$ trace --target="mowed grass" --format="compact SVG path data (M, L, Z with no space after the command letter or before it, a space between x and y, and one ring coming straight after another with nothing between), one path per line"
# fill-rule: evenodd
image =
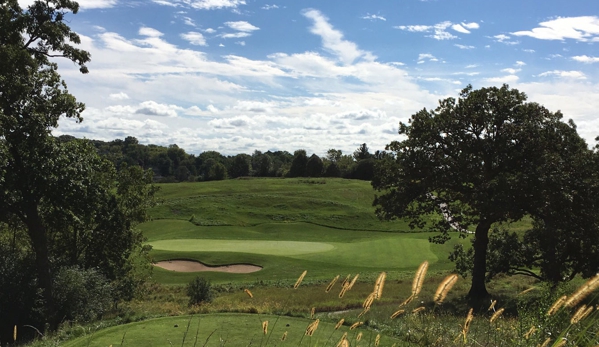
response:
M202 273L203 276L218 283L228 282L267 281L292 281L304 270L308 270L312 278L316 280L330 279L331 273L376 273L382 271L392 271L399 272L416 267L424 260L430 261L432 268L446 269L451 266L446 257L457 240L443 245L431 244L427 239L436 233L402 233L363 231L337 229L305 223L274 223L243 227L235 226L208 227L195 225L188 221L176 220L158 220L142 225L149 242L153 247L153 255L155 260L187 259L200 261L207 265L250 264L261 266L262 270L250 274L212 273ZM158 282L168 284L186 284L199 273L182 273L156 268L153 275Z
M363 328L354 329L350 331L348 325L335 330L335 323L325 322L320 322L313 336L305 336L306 327L314 321L310 319L281 316L246 314L212 314L206 315L169 317L148 320L104 329L95 333L66 342L62 346L66 347L107 346L142 346L146 347L175 345L182 346L238 346L265 345L268 339L268 345L288 345L297 346L301 343L307 346L314 346L335 345L344 333L348 333L348 339L356 340L357 335L362 333L362 340L367 346L369 341L373 343L377 333ZM398 341L386 336L381 336L381 346L390 346ZM269 321L266 336L263 332L262 321ZM285 341L281 341L282 336L287 332Z
M176 259L196 260L208 265L249 264L261 266L262 270L249 274L239 274L208 272L200 274L216 283L263 281L291 281L306 269L314 280L326 280L334 273L374 273L382 271L398 272L415 267L427 259L433 268L446 269L452 267L447 258L457 239L441 246L429 243L428 238L436 234L420 230L411 230L405 221L382 221L377 218L372 204L375 194L369 182L343 179L273 179L242 179L210 182L163 184L158 196L160 203L149 212L153 220L140 226L153 249L152 254L156 261ZM187 284L199 273L180 273L157 268L154 272L154 280L164 284Z

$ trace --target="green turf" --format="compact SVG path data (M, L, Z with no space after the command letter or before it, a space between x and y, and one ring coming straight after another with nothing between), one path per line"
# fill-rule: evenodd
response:
M328 243L316 242L286 241L246 240L230 240L198 239L176 239L174 240L166 240L156 241L151 243L154 249L185 252L195 251L206 252L225 252L248 253L282 256L293 256L311 253L325 252L330 251L336 248L333 244Z
M366 230L411 231L405 221L381 222L375 215L372 204L375 193L369 182L356 180L336 179L272 179L228 180L224 181L193 183L162 184L158 197L163 202L151 211L151 215L155 218L180 219L187 220L194 214L196 224L209 226L222 225L231 225L242 226L276 222L309 222L338 228Z
M305 329L313 320L300 318L244 314L213 314L207 315L170 317L155 319L108 328L64 343L64 347L89 347L124 346L146 347L161 346L220 346L236 346L265 345L268 338L268 346L281 345L299 346L300 340L304 346L335 346L343 334L347 332L350 340L354 343L358 333L363 333L362 342L366 345L372 345L377 333L363 328L352 330L347 326L343 326L338 330L334 330L335 322L320 322L312 337L305 336ZM381 346L390 346L398 341L386 336L381 336ZM262 329L262 322L268 320L268 335L264 336ZM287 331L287 337L285 341L281 341L281 337ZM186 334L184 344L183 339Z
M432 269L445 270L453 266L446 258L457 242L469 242L455 238L444 245L430 244L428 238L437 234L419 230L411 230L405 221L381 221L376 217L372 203L375 193L369 182L339 179L243 179L212 182L163 184L159 196L160 204L149 212L153 220L140 226L148 243L154 246L152 255L156 261L175 259L187 259L200 261L208 265L221 265L243 263L261 266L262 270L249 274L202 273L201 275L215 282L282 281L294 280L304 270L308 270L313 280L325 280L336 274L400 271L417 267L423 260L429 260ZM180 273L156 268L153 279L163 284L185 284L193 279L198 273ZM428 216L433 220L440 216Z

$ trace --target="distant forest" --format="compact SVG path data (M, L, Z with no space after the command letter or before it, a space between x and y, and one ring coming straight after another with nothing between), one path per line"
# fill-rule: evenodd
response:
M239 154L232 156L225 156L216 151L205 151L198 155L189 154L175 144L167 146L147 145L140 144L136 137L128 136L124 140L118 139L108 142L97 140L90 140L97 149L98 153L114 163L116 168L135 165L154 171L154 181L162 183L192 181L209 181L251 176L256 177L335 177L366 180L371 180L374 173L375 162L390 156L386 151L377 151L371 154L365 142L351 154L343 154L341 150L333 149L328 149L326 157L320 157L315 154L308 156L305 150L299 149L292 154L286 151L273 151L262 152L257 150L251 154ZM58 139L65 142L72 141L75 137L68 135L62 135Z

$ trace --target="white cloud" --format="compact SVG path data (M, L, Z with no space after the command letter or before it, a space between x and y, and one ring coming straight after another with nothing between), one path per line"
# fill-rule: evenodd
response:
M511 41L511 37L507 35L503 34L493 36L493 37L497 43L498 42L508 45L515 45L520 43L517 41Z
M244 115L230 118L220 118L214 119L208 122L208 125L218 129L230 129L243 127L247 127L255 122L247 116Z
M478 64L471 64L469 65L468 65L464 68L475 68L479 66Z
M189 17L183 17L184 24L185 24L189 26L196 27L196 25L193 19Z
M468 50L473 49L476 47L469 45L463 45L459 44L455 44L453 45L461 49Z
M586 78L585 74L579 71L569 71L557 70L554 70L550 71L544 72L538 75L542 77L554 76L563 78L580 79L586 79Z
M310 30L313 34L320 36L322 39L323 48L333 53L345 64L351 64L357 59L362 58L366 60L372 61L376 58L369 52L360 50L355 43L343 39L343 34L339 31L333 28L326 17L319 10L310 9L303 12L304 16L312 20L313 24Z
M533 49L523 49L524 52L529 53L534 53L537 52Z
M453 23L449 21L444 21L431 26L425 25L394 26L394 28L406 31L413 32L431 32L431 35L425 35L438 40L445 40L454 39L458 37L448 32L447 29L451 27L455 31L466 34L470 34L470 29L478 29L479 25L476 23Z
M461 23L462 26L468 29L479 29L479 24L475 22L470 22L472 23Z
M386 21L386 19L385 17L373 14L367 14L367 15L360 18L365 19L373 21L379 20Z
M129 99L129 97L126 93L122 92L117 93L111 94L109 96L109 99L114 100L124 100Z
M245 46L246 44L246 42L244 41L238 41L234 43L237 44L241 46Z
M157 4L175 7L189 7L197 9L208 10L228 8L236 8L240 5L245 5L247 1L243 0L151 0Z
M512 74L504 76L489 78L484 79L485 82L497 84L501 84L508 83L506 84L518 82L519 78L519 77L515 75Z
M411 25L409 26L395 26L394 28L411 32L425 32L430 31L433 27L434 26L418 25Z
M521 61L516 61L515 65L518 66L525 66L526 64L525 62Z
M510 74L516 74L516 73L521 71L521 69L507 68L503 69L500 71L503 72Z
M583 55L581 56L576 56L572 57L572 59L579 62L588 63L595 63L599 62L599 57L594 57Z
M160 104L154 101L146 101L141 103L139 108L135 112L136 114L140 114L156 116L177 117L177 110L181 110L182 108L174 105L170 105Z
M257 30L259 30L259 28L253 25L246 21L236 21L234 22L225 22L224 24L231 28L231 29L243 32L249 32L247 33Z
M599 42L599 17L595 16L582 16L578 17L559 17L555 19L539 23L539 27L534 28L528 31L521 31L513 32L512 35L519 36L527 36L538 39L545 40L558 40L562 41L566 39L571 39L583 42Z
M465 28L460 24L453 24L451 27L453 30L462 33L468 34L471 32Z
M141 27L138 32L139 35L154 38L155 36L155 38L163 36L163 33L155 29L147 27Z
M219 37L227 39L228 38L241 38L251 36L251 34L246 32L239 32L235 33L225 33L218 35Z
M425 60L428 60L430 62L435 62L439 61L439 59L429 53L420 53L418 57L418 64L421 64L425 62Z
M261 8L265 10L277 9L280 7L275 4L271 5L265 4L267 5L265 5Z
M184 33L180 34L181 37L186 40L191 44L193 45L206 46L206 40L202 34L198 32L186 32L188 33Z
M204 30L205 33L212 34L216 32L216 30L212 28L208 28Z

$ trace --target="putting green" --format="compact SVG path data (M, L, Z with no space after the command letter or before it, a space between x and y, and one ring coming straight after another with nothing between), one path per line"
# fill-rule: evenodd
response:
M225 252L248 253L282 256L294 256L312 253L326 252L334 249L334 245L329 243L292 241L274 241L252 240L226 240L204 239L176 239L174 240L164 240L154 241L150 243L154 249L159 250L189 252Z

